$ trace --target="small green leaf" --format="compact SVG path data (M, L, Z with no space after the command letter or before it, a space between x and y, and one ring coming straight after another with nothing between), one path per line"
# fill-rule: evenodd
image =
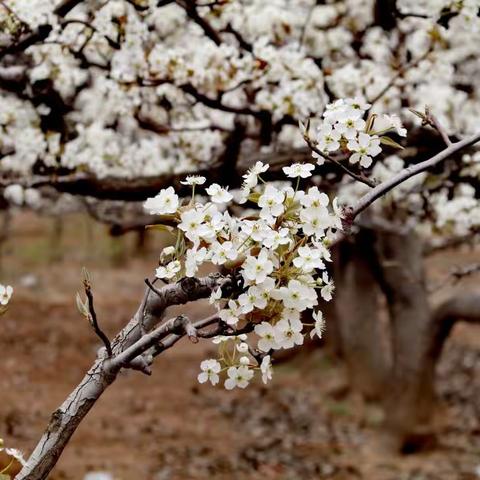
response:
M426 120L426 115L423 113L419 111L409 108L409 111L421 119L425 122Z
M393 147L393 148L404 149L402 146L390 138L385 136L381 137L380 138L380 142L385 145Z
M159 224L156 224L152 225L147 225L146 228L151 230L164 231L168 232L169 233L173 233L174 230L173 227L167 225Z
M372 130L375 119L378 116L375 114L372 115L367 118L367 120L365 130L365 132L369 133Z

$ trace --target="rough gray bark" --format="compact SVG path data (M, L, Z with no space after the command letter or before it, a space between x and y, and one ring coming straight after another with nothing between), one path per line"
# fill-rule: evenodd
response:
M40 441L32 453L24 467L16 477L16 480L41 480L46 479L59 458L74 432L95 403L106 389L115 379L120 369L110 367L108 359L100 359L95 362L81 382L58 409L52 414L50 422Z
M168 306L179 305L202 298L206 298L218 286L225 286L229 280L215 274L202 279L185 278L180 282L163 287L156 293L148 289L135 315L116 337L112 343L113 356L109 358L104 347L99 352L98 357L84 378L63 403L53 414L45 432L23 468L15 478L17 480L43 480L47 478L77 427L103 393L114 381L122 368L131 368L140 370L148 374L150 365L154 357L173 345L186 334L190 336L198 328L206 327L219 319L211 317L191 325L185 317L178 317L157 326L163 318Z

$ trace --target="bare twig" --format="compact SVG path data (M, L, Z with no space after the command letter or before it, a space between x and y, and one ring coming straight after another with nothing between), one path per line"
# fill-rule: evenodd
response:
M474 263L464 266L460 267L458 266L450 270L446 277L440 282L432 286L429 290L431 292L435 292L449 285L453 285L457 283L464 278L478 273L480 272L480 263Z
M105 38L110 47L117 50L121 48L121 46L118 42L107 35L101 33L92 24L80 19L67 19L61 22L61 26L67 26L73 24L83 25L86 28L92 31Z
M325 159L333 163L345 172L349 176L357 181L366 185L372 188L376 187L376 183L368 178L361 174L357 174L351 170L342 163L334 158L326 154L317 148L313 142L309 137L305 136L305 140L311 150Z
M96 312L94 306L94 302L93 295L90 282L88 278L84 278L84 288L87 299L88 300L89 318L90 323L94 331L104 344L108 354L108 357L112 357L112 350L111 343L107 336L101 329L98 323Z
M219 34L206 19L199 14L194 0L176 0L176 3L180 6L184 8L186 13L190 18L193 21L202 29L206 36L212 40L217 46L221 44L222 40Z
M193 343L198 343L198 338L196 328L185 315L181 315L167 321L157 328L142 337L135 343L116 356L113 360L113 365L119 368L129 366L130 362L156 345L161 343L162 340L170 334L174 334L178 336L187 335Z
M441 135L442 139L447 146L451 146L452 142L449 137L448 134L443 126L436 117L431 113L429 108L427 106L425 116L425 123L429 125L435 129Z
M144 281L145 283L151 291L155 293L156 295L161 297L164 294L160 291L162 290L157 289L147 277Z

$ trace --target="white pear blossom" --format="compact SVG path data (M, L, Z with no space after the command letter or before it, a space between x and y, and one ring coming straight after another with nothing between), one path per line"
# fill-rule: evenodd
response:
M280 288L273 292L272 297L278 300L281 300L286 308L290 308L300 312L308 308L313 308L317 303L317 295L314 288L305 285L297 280L290 280L287 286L280 287Z
M303 325L300 320L295 318L296 319L283 319L278 322L275 327L275 339L278 345L284 349L288 349L293 347L296 345L302 345L304 341L304 338L302 333Z
M341 132L336 129L329 123L325 123L318 129L317 136L317 146L319 150L326 153L331 152L335 152L340 148L340 144ZM323 164L322 157L319 157L319 163L321 162Z
M324 269L325 265L321 258L321 251L317 249L313 249L307 246L299 247L297 252L298 256L294 258L293 263L296 267L302 270L307 273L309 273L316 269Z
M243 353L247 353L249 349L249 348L248 344L244 342L240 342L240 343L236 345L236 348L238 352Z
M264 192L259 198L258 205L261 209L260 216L263 218L277 217L284 212L284 203L285 197L284 193L280 191L272 185L267 185L267 186Z
M351 139L348 143L348 148L355 153L352 154L349 159L350 163L360 163L361 166L367 168L372 164L372 158L379 154L382 150L380 146L380 139L376 136L371 136L365 133L359 133L358 138L356 139Z
M274 266L272 261L269 259L269 255L267 250L263 249L256 257L248 256L244 263L243 267L242 274L246 280L257 284L261 283L265 281L268 275L270 275L273 271Z
M258 184L258 176L262 173L266 172L269 168L269 165L264 164L258 160L255 165L243 176L244 180L244 184L250 189L254 187Z
M329 197L323 192L319 191L318 187L311 187L303 197L300 201L301 205L309 209L314 209L318 208L324 211L325 207L327 207L329 203Z
M181 184L186 185L194 186L197 185L202 185L206 182L206 178L202 176L192 175L191 176L187 176L185 180L180 182Z
M156 270L155 276L160 279L171 279L176 276L176 275L181 269L181 265L180 261L176 260L171 262L170 262L165 266L159 266Z
M314 328L312 329L310 333L310 337L313 338L316 336L320 339L321 339L325 330L325 322L322 311L316 311L318 312L313 312L312 316L315 322L314 324Z
M315 166L311 164L305 163L307 164L296 163L288 167L284 167L282 170L288 177L293 178L301 177L302 178L307 178L311 176L312 172L315 168Z
M18 184L8 185L4 190L3 195L6 200L15 205L21 206L24 202L24 190L22 186Z
M184 231L187 238L193 241L197 239L201 236L209 233L209 228L204 224L205 220L205 213L201 210L192 209L184 211L181 215L181 221L178 225L178 228Z
M323 285L320 291L321 295L324 300L328 302L329 301L333 298L332 296L334 289L334 285L332 280L328 278L328 275L325 271L322 276L322 279Z
M228 308L223 309L219 311L218 315L227 324L232 326L237 324L242 313L242 309L235 300L228 300Z
M202 371L198 376L199 383L205 383L209 380L212 385L216 385L219 381L219 374L221 370L221 364L217 360L213 359L209 359L201 362L200 367Z
M396 115L381 114L375 117L373 127L374 131L379 132L385 132L390 130L394 130L398 135L402 137L406 137L407 131L402 125L401 119Z
M225 388L230 391L236 387L243 389L247 387L254 374L253 370L249 369L246 365L242 365L238 367L231 366L227 371L228 378L225 382Z
M272 368L271 359L269 355L266 355L262 360L260 367L262 375L262 380L264 384L267 384L272 378L272 372L273 374Z
M215 203L221 204L230 202L233 198L233 195L226 189L217 184L211 184L206 190L207 194L211 197L211 201Z
M336 130L344 137L349 140L356 138L358 133L363 132L366 126L366 122L361 118L357 118L356 116L352 116L341 120L336 126Z
M144 204L144 208L152 215L158 215L171 214L176 212L178 208L179 204L179 199L174 190L173 187L169 187L161 191L157 196L147 199Z
M231 241L227 241L222 243L217 243L213 246L212 251L211 260L213 264L222 265L228 261L231 261L236 259L238 255L237 249L236 249Z
M5 286L1 284L0 285L0 305L2 306L6 306L9 302L13 294L13 287L8 285L9 286Z
M275 335L275 329L269 322L263 322L255 326L254 331L260 338L258 342L258 349L264 352L268 352L272 349L279 349Z

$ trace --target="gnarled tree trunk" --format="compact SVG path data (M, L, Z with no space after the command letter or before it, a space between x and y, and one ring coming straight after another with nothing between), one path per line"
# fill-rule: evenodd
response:
M396 449L412 449L432 439L433 427L432 421L435 410L435 370L445 342L456 320L480 323L480 294L471 292L453 296L434 310L430 306L426 284L422 242L413 231L404 232L364 230L337 246L334 257L334 277L337 288L335 297L336 327L338 334L341 354L345 359L353 388L362 393L366 399L380 398L385 414L386 447ZM385 298L388 312L388 325L383 325L381 320L379 298L382 294Z

